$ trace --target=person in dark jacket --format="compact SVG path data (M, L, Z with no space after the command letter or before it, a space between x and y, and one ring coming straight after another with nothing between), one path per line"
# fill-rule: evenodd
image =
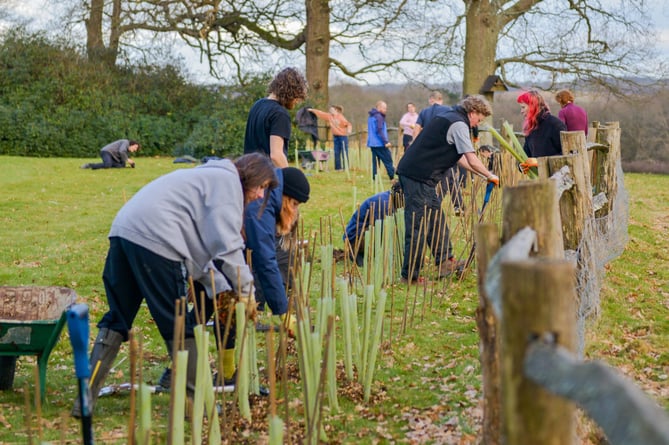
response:
M376 220L384 220L386 217L394 214L396 209L404 206L404 200L400 184L397 182L391 186L391 190L387 190L376 194L364 200L348 221L343 238L346 245L346 249L351 259L354 259L357 265L362 267L364 260L364 240L367 229L374 224Z
M391 144L388 139L386 116L387 107L386 103L382 101L378 101L375 107L369 111L368 124L368 132L367 145L370 149L372 153L373 175L375 179L377 172L377 165L380 160L383 163L390 179L394 179L395 170L393 165L391 152L390 150Z
M477 157L471 139L470 129L476 126L486 117L492 114L491 106L482 96L475 95L467 97L449 111L434 117L405 153L398 166L398 175L405 197L405 236L404 259L402 270L402 282L417 281L423 261L424 238L431 251L435 262L439 269L439 276L443 277L457 271L463 263L456 260L453 255L447 225L443 222L441 205L443 198L436 193L436 186L450 168L457 164L495 184L499 184L499 178L488 170Z
M268 204L259 216L262 202L256 201L249 204L245 211L246 246L251 252L251 264L256 286L256 300L262 310L266 304L274 315L284 316L288 310L288 299L286 293L286 285L289 281L290 252L289 247L291 239L295 237L294 231L299 215L299 205L308 202L310 191L310 185L302 170L292 167L275 170L280 185L270 193Z
M528 157L538 157L562 155L562 149L560 137L560 132L567 130L566 125L558 118L552 115L549 108L544 99L538 91L534 90L530 90L522 93L518 96L517 101L520 105L521 109L521 113L524 117L523 126L523 131L525 135L524 150Z
M299 130L306 133L311 137L313 149L316 150L319 139L318 128L318 122L317 115L311 111L309 107L302 107L297 111L295 121Z

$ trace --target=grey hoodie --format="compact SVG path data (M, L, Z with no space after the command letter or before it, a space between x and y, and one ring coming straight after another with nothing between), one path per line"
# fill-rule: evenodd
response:
M202 282L211 298L210 270L214 270L216 291L239 290L246 296L252 291L253 278L244 258L244 242L241 234L243 222L244 199L242 187L236 167L229 159L212 161L192 169L177 170L156 179L145 186L123 206L112 223L109 237L121 237L170 260L183 262L193 280ZM221 260L221 275L214 266L214 260Z

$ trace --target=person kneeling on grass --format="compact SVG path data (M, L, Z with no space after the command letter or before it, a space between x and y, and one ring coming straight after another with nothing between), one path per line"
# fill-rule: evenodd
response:
M134 140L121 139L107 145L100 150L100 155L102 159L103 163L89 163L85 164L80 168L89 169L124 168L127 164L134 168L135 168L135 161L129 158L129 152L134 153L140 149L140 144Z
M121 208L112 224L109 236L110 245L104 267L103 278L109 308L98 324L99 331L93 345L90 362L93 372L90 382L92 412L103 383L111 368L123 342L128 341L129 333L141 304L144 300L171 355L173 343L176 301L188 294L189 276L208 292L214 287L208 282L213 274L216 292L234 292L253 303L253 277L244 257L244 241L242 235L245 204L263 198L267 201L269 193L278 183L269 157L257 153L243 156L234 161L226 160L212 161L192 169L181 169L159 177L142 188ZM188 352L187 377L187 394L192 395L195 387L197 352L194 336L195 318L189 313L185 321L185 348ZM72 411L72 416L81 417L81 407L77 398ZM205 298L206 306L213 307L212 294Z
M377 220L382 220L386 217L394 214L396 209L404 206L404 198L399 182L394 182L390 190L378 193L366 199L353 214L349 220L344 233L343 238L346 250L350 258L355 260L357 266L362 266L364 262L365 249L365 234L368 228Z
M251 253L251 268L256 286L255 296L260 312L267 305L274 316L278 316L284 324L289 335L294 336L296 331L296 319L288 313L288 298L286 292L286 284L290 283L289 268L295 253L294 244L299 213L299 205L308 201L310 192L310 184L302 171L293 167L275 169L278 185L269 194L267 201L257 200L249 203L245 208L244 227L246 238L246 247ZM214 384L234 385L236 373L235 354L235 317L230 317L231 322L223 352L222 371L223 379L215 378ZM227 325L229 312L234 310L234 297L220 306L219 318L222 327ZM171 377L170 368L166 368L158 384L165 389L170 389ZM258 324L259 330L267 330L270 326ZM205 313L205 317L209 317L210 313ZM199 286L196 282L196 291Z

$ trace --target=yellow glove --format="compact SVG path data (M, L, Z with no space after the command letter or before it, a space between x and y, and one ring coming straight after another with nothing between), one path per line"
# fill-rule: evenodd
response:
M281 321L283 324L286 331L290 337L295 338L297 331L297 322L296 318L287 312L287 313L281 315Z
M523 173L526 174L529 172L530 168L539 166L538 165L537 158L529 157L531 158L527 158L525 162L521 163L520 166L522 170Z
M245 297L239 297L239 301L246 304L246 311L247 319L255 322L258 314L257 305L255 298L255 294L252 292L249 296Z

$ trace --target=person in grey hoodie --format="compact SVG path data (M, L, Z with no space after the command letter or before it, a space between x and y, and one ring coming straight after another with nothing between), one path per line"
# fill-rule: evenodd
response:
M128 340L128 335L141 304L144 300L171 355L175 316L175 301L186 295L189 277L208 293L209 299L214 298L210 276L214 279L215 293L233 291L247 297L253 297L253 275L245 262L243 234L244 208L247 203L269 195L266 191L278 186L272 163L268 157L259 153L243 155L234 162L226 159L208 162L196 168L177 170L156 179L145 186L122 207L113 221L109 235L110 244L103 273L103 278L109 309L98 324L99 332L94 343L90 361L93 372L90 381L92 411L99 391L123 342ZM197 354L194 339L195 316L190 313L185 322L185 349L189 351L187 377L188 390L194 389ZM71 413L76 417L82 414L77 400Z

